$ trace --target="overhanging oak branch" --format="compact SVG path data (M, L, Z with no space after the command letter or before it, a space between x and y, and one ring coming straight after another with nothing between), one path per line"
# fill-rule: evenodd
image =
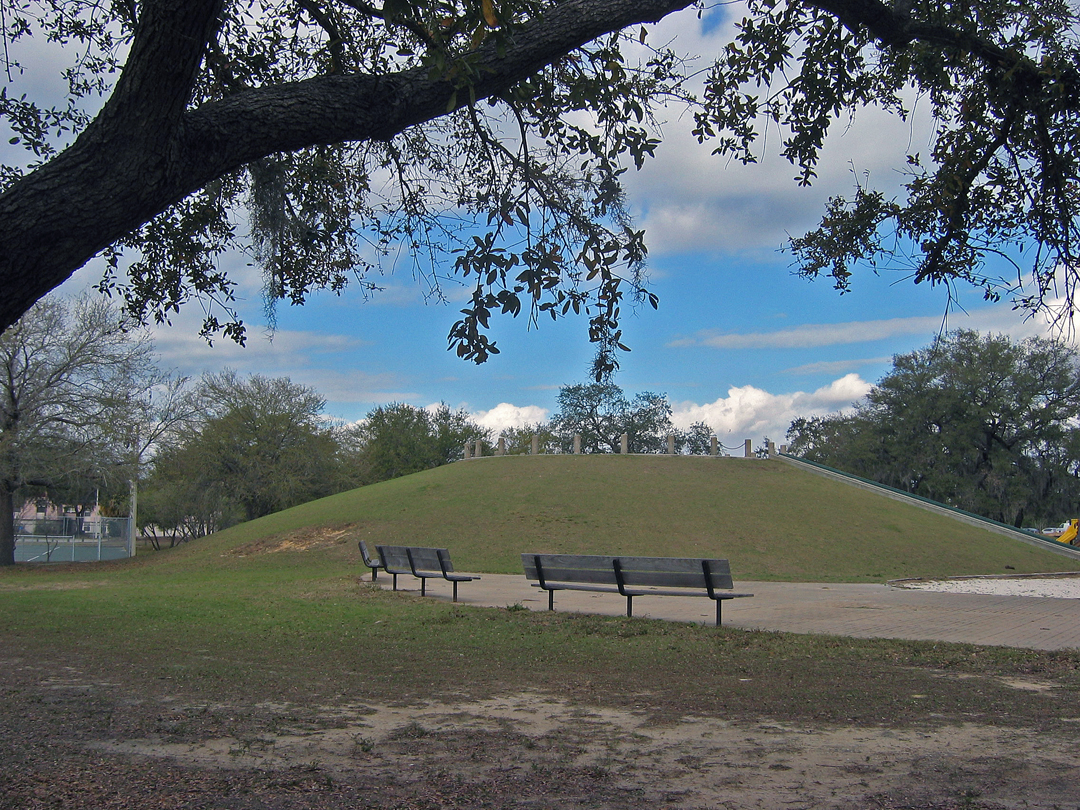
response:
M185 113L177 122L164 115L145 115L139 105L113 100L71 147L0 195L0 330L14 323L28 308L104 248L213 179L261 156L317 144L390 138L407 127L445 114L455 86L420 69L387 75L325 76L304 81L249 90ZM490 45L474 55L474 96L479 99L504 91L548 64L603 35L637 24L656 21L690 4L691 0L567 0L522 27L501 53ZM146 78L160 72L176 78L163 61L201 59L211 32L206 13L219 7L215 0L194 3L160 0L143 4L143 18L158 25L150 34L137 30L133 52L141 57L127 67L117 87L145 88ZM171 15L187 27L156 60L140 48L140 37L159 36L161 23ZM164 108L190 98L193 70L187 82L165 84L154 104ZM202 21L204 30L201 40L193 35L193 24Z

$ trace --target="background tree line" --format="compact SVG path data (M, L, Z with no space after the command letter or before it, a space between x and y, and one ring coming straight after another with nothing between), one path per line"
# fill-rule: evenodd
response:
M346 424L325 416L325 399L315 390L284 377L242 376L229 369L194 380L159 370L149 336L106 300L84 297L76 301L47 298L0 336L0 358L5 372L0 383L0 507L0 559L14 562L14 510L28 499L41 498L83 510L98 504L117 515L137 514L139 526L157 546L174 544L320 497L463 459L466 446L480 441L491 455L497 436L462 411L443 404L423 409L399 402L377 407L358 423ZM671 423L671 407L665 396L647 391L628 398L617 385L596 383L563 386L558 396L559 409L548 422L503 431L509 453L530 452L533 434L539 435L542 452L571 452L577 435L585 453L618 452L625 432L632 453L665 452L669 435L675 435L677 452L708 452L712 431L702 423L680 432Z
M463 458L466 444L475 449L477 441L490 456L499 436L476 423L466 411L444 405L422 409L400 402L378 407L356 424L344 424L324 417L325 400L315 391L285 378L243 377L229 371L204 376L190 390L191 415L160 441L140 494L139 523L158 542L173 544L326 495L440 466ZM627 399L619 387L611 383L563 386L558 397L559 411L547 422L502 431L508 454L530 453L533 434L539 436L541 452L572 452L575 434L581 436L583 453L619 452L622 433L628 433L630 453L665 453L668 435L675 435L677 452L705 453L710 449L711 430L703 423L681 432L670 423L671 408L665 396L646 392Z
M1036 338L1015 342L1005 336L956 330L917 352L895 356L893 368L850 412L795 420L787 433L790 453L1018 527L1060 523L1063 519L1080 516L1080 358L1076 349L1062 342Z
M454 410L443 404L427 410L399 402L375 408L359 423L343 424L324 415L325 399L313 389L286 378L242 377L231 371L205 375L194 384L190 395L198 404L195 417L182 424L157 451L140 497L139 524L157 543L173 544L341 491L436 467L463 458L465 444L489 438L489 432L475 424L464 410Z
M98 299L44 300L0 338L0 507L0 562L14 559L13 508L28 498L46 497L59 505L101 503L116 514L127 514L129 498L137 493L139 525L170 545L326 495L439 466L463 458L465 446L482 441L490 454L497 435L445 404L423 410L401 402L377 407L357 424L343 424L324 415L325 399L314 390L285 378L245 377L228 370L193 381L157 369L150 339L115 308ZM927 348L894 358L894 367L851 412L794 420L788 433L791 453L1014 525L1054 523L1076 514L1080 487L1080 355L1064 343L1036 338L1015 342L1006 337L961 331L946 335ZM530 452L533 434L539 436L541 452L571 452L577 435L584 453L616 453L626 433L631 453L664 453L671 435L679 453L708 453L713 431L703 423L675 430L667 397L649 391L629 396L611 382L563 386L550 421L503 431L509 454Z
M347 425L324 415L325 399L315 390L284 377L242 376L228 370L194 380L159 370L150 336L105 299L87 296L74 301L47 297L0 336L0 565L14 563L14 511L29 499L44 499L57 505L74 505L78 514L100 505L104 513L125 516L135 509L139 525L157 546L170 545L343 490L434 467L463 457L465 443L491 437L463 412L444 405L422 410L402 403L377 407L360 423Z

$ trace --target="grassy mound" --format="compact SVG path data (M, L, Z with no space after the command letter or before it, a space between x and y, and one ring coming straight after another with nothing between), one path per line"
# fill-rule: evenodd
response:
M1080 570L1080 562L870 492L801 471L778 460L608 455L602 456L521 456L485 459L455 464L325 498L232 528L167 556L177 564L275 551L321 550L320 563L360 564L355 542L446 546L451 549L456 568L463 571L521 573L520 552L613 553L665 556L713 556L730 558L736 580L875 581L905 577Z

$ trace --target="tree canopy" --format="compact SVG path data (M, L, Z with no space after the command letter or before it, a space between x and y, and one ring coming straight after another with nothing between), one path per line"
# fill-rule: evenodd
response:
M360 422L343 430L343 442L346 448L346 462L357 484L365 485L417 472L460 460L464 457L464 446L480 440L490 442L490 432L478 426L464 410L454 410L443 404L433 409L419 409L404 403L392 403L374 409Z
M645 391L628 400L620 387L611 382L562 386L557 397L559 409L550 419L550 429L559 441L563 452L571 452L575 435L581 436L581 451L585 453L616 453L620 451L622 433L628 433L629 451L633 453L661 452L668 434L675 432L670 420L671 408L665 396Z
M894 358L894 367L851 413L795 420L788 433L791 453L1016 526L1029 522L1054 523L1075 515L1080 494L1080 353L1063 343L1037 338L1015 342L1004 336L958 331L941 338L928 348Z
M641 392L628 399L620 387L611 382L568 385L561 387L557 398L559 409L546 424L538 425L533 428L542 440L542 448L555 447L560 452L573 452L575 436L579 436L583 453L620 453L623 433L627 435L628 453L667 453L669 436L674 438L676 453L707 454L712 452L713 430L702 422L692 424L686 431L676 429L671 420L672 408L665 394ZM522 432L511 431L510 435L519 448L524 444Z
M244 336L231 302L236 282L216 262L223 251L245 247L263 271L266 299L302 303L312 290L378 286L378 271L406 254L437 296L448 275L472 285L473 294L448 338L460 356L480 362L497 350L486 333L495 312L536 318L586 312L600 375L615 368L624 296L657 303L644 284L646 241L627 214L620 179L656 152L664 120L686 123L723 158L755 161L764 131L780 130L780 152L795 165L799 182L811 183L826 134L868 105L906 116L917 102L935 117L934 142L897 157L908 176L895 196L861 185L850 199L832 199L818 229L790 243L804 275L827 275L843 290L857 266L900 262L918 282L971 281L997 297L1011 284L987 269L987 258L1004 254L1032 279L1018 295L1027 306L1040 307L1060 280L1071 293L1077 278L1076 236L1079 87L1076 7L1063 0L748 0L735 41L697 62L673 44L653 44L644 25L693 6L690 0L445 0L437 2L328 0L152 0L106 3L89 0L13 0L0 16L7 84L0 96L0 117L28 157L0 173L0 328L7 328L37 300L95 255L104 254L109 270L100 284L141 321L164 320L192 298L206 306L205 335ZM60 100L22 94L19 48L28 41L47 41L70 61L61 71L68 93Z
M45 492L60 498L91 497L95 488L126 487L135 474L135 461L140 451L141 403L162 379L153 364L152 346L145 332L134 330L112 305L100 299L84 297L74 302L49 297L36 305L17 324L0 335L0 565L13 565L15 543L13 513L17 498L30 497Z
M322 414L325 401L316 391L287 379L254 375L244 378L230 370L204 376L196 389L201 417L192 421L172 445L155 458L155 472L148 488L158 521L171 509L181 518L199 527L221 528L239 519L252 519L339 491L343 488L337 434Z

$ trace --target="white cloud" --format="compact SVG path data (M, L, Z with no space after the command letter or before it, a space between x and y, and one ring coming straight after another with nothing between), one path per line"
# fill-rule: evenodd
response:
M546 409L535 405L519 406L508 403L500 403L492 409L473 413L472 417L480 426L491 430L497 433L508 428L521 427L527 424L534 424L546 421L550 412Z
M186 318L170 327L154 329L155 344L163 366L175 368L186 374L197 374L207 370L215 371L227 365L239 371L258 373L262 369L286 366L307 365L309 358L323 354L354 350L366 345L364 341L344 335L324 334L312 331L279 330L270 337L256 327L249 327L248 338L244 347L227 338L215 340L212 346L198 335L198 328Z
M627 175L627 187L655 254L710 250L734 251L777 247L792 233L802 233L815 226L830 196L850 195L856 182L869 183L889 195L898 191L903 176L897 169L904 165L906 150L913 144L928 143L931 136L926 121L912 125L877 109L861 110L850 127L839 121L824 147L812 186L800 186L795 178L799 170L777 154L780 145L775 133L761 140L757 163L747 164L712 154L715 143L697 144L685 119L665 126L663 143L641 171Z
M755 146L757 163L747 165L712 153L717 144L714 140L699 144L691 132L694 120L686 110L674 104L657 116L666 120L656 157L646 161L643 170L626 174L628 196L647 234L652 255L693 251L736 251L777 247L791 233L801 233L815 226L829 197L851 192L857 178L890 194L899 189L908 148L925 153L934 133L932 120L917 108L907 121L875 108L859 109L853 119L840 118L833 125L821 154L812 187L801 187L795 179L798 169L781 156L781 135L774 126L765 130ZM648 44L657 46L672 40L681 54L701 54L691 65L700 71L687 87L701 97L707 67L735 34L735 23L747 13L740 2L723 8L713 7L711 24L722 18L721 24L703 26L695 9L667 16L658 26L648 26ZM913 94L908 105L915 107Z
M400 390L402 382L396 375L388 373L371 374L355 369L344 371L321 368L298 368L291 370L273 370L272 376L289 376L293 381L313 388L335 406L350 404L369 404L384 405L389 403L415 401L420 393Z
M686 402L673 405L672 421L679 429L686 429L694 422L704 422L714 430L722 443L731 447L748 438L758 441L765 436L777 442L782 441L792 420L798 416L809 417L844 410L867 393L872 386L852 372L813 392L797 392L786 394L773 394L753 386L731 387L727 396L705 405Z
M288 376L293 382L313 388L330 403L328 410L334 412L342 410L341 406L383 404L394 402L415 402L422 394L404 387L410 383L396 373L370 373L358 368L357 353L371 342L345 335L304 330L278 330L271 336L256 326L250 324L246 346L241 346L229 339L216 339L211 347L198 334L199 313L189 309L178 316L172 326L159 327L154 330L155 346L160 357L159 365L193 377L230 367L242 375L255 374L276 377Z
M893 357L876 357L874 358L856 359L832 361L824 361L807 364L783 370L781 373L794 376L807 376L823 374L840 374L869 365L878 365L891 362Z
M923 334L927 345L940 333L960 329L969 329L985 333L1004 334L1016 339L1038 336L1076 342L1080 334L1072 322L1052 324L1052 313L1065 307L1062 298L1047 301L1049 311L1031 315L1004 303L967 310L956 309L948 314L824 324L809 324L766 332L738 333L718 333L713 330L702 330L692 336L678 338L665 343L667 348L704 347L739 350L752 349L799 349L860 343ZM808 364L784 370L786 374L838 373L867 365L886 362L892 358L875 357Z
M816 347L872 341L907 335L924 333L931 337L939 331L943 324L943 318L934 316L918 316L914 317L830 324L807 324L792 328L777 331L742 334L716 334L705 330L693 338L684 338L668 343L668 347L703 346L724 349L770 348L775 349Z
M1065 312L1065 299L1056 298L1048 300L1046 304L1049 310L1033 315L1018 310L1008 303L985 307L966 313L962 316L951 316L949 320L949 328L959 328L972 329L985 333L1004 334L1015 339L1022 339L1035 336L1063 340L1074 343L1078 340L1075 323L1067 319L1059 324L1052 323L1053 312Z

